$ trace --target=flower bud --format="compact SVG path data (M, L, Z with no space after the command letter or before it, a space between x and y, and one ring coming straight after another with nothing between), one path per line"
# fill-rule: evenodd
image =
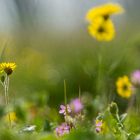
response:
M116 103L114 102L112 102L109 107L109 110L112 115L114 115L118 114L118 107Z

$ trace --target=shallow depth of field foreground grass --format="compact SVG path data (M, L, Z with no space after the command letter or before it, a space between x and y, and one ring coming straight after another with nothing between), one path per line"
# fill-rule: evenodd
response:
M8 33L8 28L0 32L0 112L0 140L90 140L140 140L140 60L140 48L139 19L131 16L128 23L127 18L132 14L126 2L120 4L114 2L110 3L90 2L85 3L86 10L81 6L78 10L78 6L75 2L76 7L75 14L69 14L68 9L64 8L66 12L53 11L47 7L46 13L43 12L43 3L34 1L34 0L22 2L22 0L16 1L13 0L14 4L8 5L9 14L15 21L5 25L6 26L11 24L11 29ZM74 16L79 23L74 24L72 20ZM62 21L58 18L67 18L67 20ZM81 17L78 12L85 12ZM14 11L16 14L16 19L13 15ZM138 10L134 10L135 16ZM46 24L44 18L48 18ZM54 9L55 4L50 8ZM1 21L6 22L1 17ZM11 9L12 6L17 8ZM58 20L58 24L54 23ZM48 13L51 10L52 14ZM52 24L55 24L54 29Z

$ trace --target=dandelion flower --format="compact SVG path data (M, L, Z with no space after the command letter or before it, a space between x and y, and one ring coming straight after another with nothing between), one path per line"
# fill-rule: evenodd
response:
M109 4L104 4L100 6L95 7L89 10L86 16L86 19L90 22L92 22L95 18L100 16L104 18L104 20L106 20L113 14L118 14L123 12L124 11L122 7L118 4L108 3Z
M119 77L116 83L117 91L119 95L125 98L129 98L132 94L132 85L128 77L126 76L122 76L124 77Z
M14 63L0 63L0 73L3 73L4 72L8 75L12 74L13 70L16 68L16 64Z
M110 41L114 38L115 34L115 31L114 26L111 20L107 20L105 23L101 17L97 18L96 19L93 23L91 23L88 28L90 34L99 41Z

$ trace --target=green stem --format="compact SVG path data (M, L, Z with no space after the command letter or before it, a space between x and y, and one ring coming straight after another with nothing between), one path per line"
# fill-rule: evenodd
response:
M79 85L79 99L81 103L81 89ZM81 112L80 110L80 114L81 116Z
M81 102L81 89L79 85L79 99Z
M101 83L101 79L102 65L102 56L100 51L102 50L99 50L98 55L98 71L97 84L97 93L100 93Z
M67 100L66 87L66 81L64 79L64 97L65 105L67 105Z
M5 98L5 103L7 107L9 104L9 97L8 93L9 87L9 79L8 75L6 75L4 84L4 88ZM11 120L10 115L8 110L8 112L9 124L11 128Z
M129 101L128 106L126 112L130 111L133 107L135 101L137 100L136 95L137 94L133 94Z

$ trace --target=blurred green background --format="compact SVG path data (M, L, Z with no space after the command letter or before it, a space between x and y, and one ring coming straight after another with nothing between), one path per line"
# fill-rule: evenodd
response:
M51 0L12 0L10 1L0 0L0 50L1 56L0 61L12 62L16 62L17 67L10 79L10 96L11 102L22 99L31 102L38 102L41 104L39 100L40 98L48 105L58 109L59 105L64 102L63 92L63 81L66 80L67 86L67 92L68 100L78 96L79 87L81 88L82 96L86 96L93 101L100 95L98 103L108 104L110 101L114 100L125 110L127 101L117 96L115 82L119 76L128 75L136 69L140 68L139 57L140 59L140 32L139 34L140 27L139 6L140 2L136 0L114 0L110 1L104 0ZM110 42L98 42L89 35L87 29L87 23L85 19L86 12L95 5L101 4L107 2L116 2L121 4L125 10L124 14L112 17L116 28L116 36L114 40ZM3 91L1 86L0 91L2 96Z
M113 139L112 135L106 135L106 138L102 135L99 136L95 131L94 120L99 112L104 112L107 106L111 101L115 101L119 105L120 114L125 112L127 110L130 99L124 99L117 95L115 83L118 77L125 75L131 76L131 73L137 69L140 69L140 25L139 9L140 1L136 0L52 0L0 0L0 62L15 62L18 66L10 77L10 90L9 88L10 104L6 108L4 105L4 100L3 87L0 85L0 140L31 139L48 140L54 140L57 138L53 135L54 129L65 119L58 113L60 104L64 104L64 80L66 80L68 101L79 96L79 87L81 90L81 97L84 105L84 109L83 113L86 117L85 122L80 124L81 126L76 130L71 132L66 139L75 140L79 139L80 140L103 139ZM88 10L93 7L108 2L114 2L118 3L124 7L125 11L122 15L114 15L112 18L115 25L116 33L116 37L110 42L99 42L90 36L87 29L88 24L85 18L85 16ZM135 110L132 109L125 123L128 132L134 132L138 134L140 129L138 125L140 122L139 115L140 107L139 103ZM17 117L16 124L14 124L12 129L5 129L7 124L3 120L3 118L7 112L7 110L16 112ZM21 130L28 125L36 125L36 131L31 134L29 133L20 133ZM137 94L138 104L140 100L140 95Z

